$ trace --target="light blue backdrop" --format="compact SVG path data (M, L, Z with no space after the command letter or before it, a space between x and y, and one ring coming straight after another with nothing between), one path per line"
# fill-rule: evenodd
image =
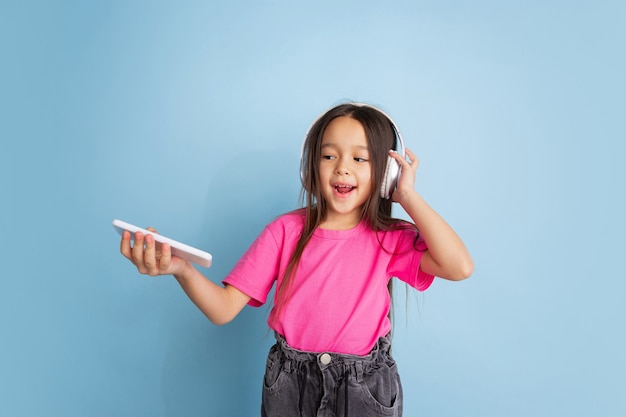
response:
M325 109L346 99L377 103L392 115L421 162L416 187L464 238L477 263L473 277L461 283L438 281L424 294L398 292L394 349L406 389L406 416L626 416L624 235L624 157L626 8L620 1L505 1L473 1L163 2L0 1L0 167L1 173L0 416L254 416L258 413L265 356L272 339L265 326L268 309L246 309L230 326L214 327L191 304L171 277L143 278L118 254L118 237L109 223L115 218L157 227L164 233L214 253L214 267L204 271L215 281L222 279L268 220L298 205L300 141L310 122Z

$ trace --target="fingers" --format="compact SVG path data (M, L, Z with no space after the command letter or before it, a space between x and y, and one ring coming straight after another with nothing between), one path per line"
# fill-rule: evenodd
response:
M419 160L411 150L407 148L406 151L406 153L408 157L410 160L410 166L414 168L415 170L419 165Z
M155 275L158 274L158 264L154 237L151 235L144 235L139 232L135 233L133 246L130 245L130 232L124 232L122 236L121 249L122 254L134 264L139 272L143 274Z
M154 276L158 274L158 264L156 250L156 246L154 238L152 235L146 235L144 239L145 243L145 249L143 253L143 263L148 275Z
M125 257L130 260L131 260L131 252L130 239L131 235L129 231L124 231L122 235L122 238L120 244L120 251L124 257Z
M400 154L392 151L390 154L401 165L403 169L410 169L416 171L419 164L419 160L411 150L407 148L405 151L406 153L406 157L404 157Z
M167 270L170 265L171 261L171 248L168 244L164 243L161 245L161 249L160 268L163 270Z
M134 238L134 243L131 250L131 256L130 260L137 268L139 272L143 274L147 273L147 269L144 262L144 234L137 232Z
M396 189L392 195L392 201L402 204L405 199L413 193L415 192L415 188L416 172L419 165L419 160L410 149L405 149L406 157L392 150L389 154L401 165L402 173L398 181Z
M131 233L124 230L120 244L120 251L124 257L130 260L141 274L146 274L152 276L174 273L172 268L179 264L172 264L171 248L169 245L157 243L153 235L137 232L134 236L134 241L131 246ZM152 228L146 230L157 234L156 230Z

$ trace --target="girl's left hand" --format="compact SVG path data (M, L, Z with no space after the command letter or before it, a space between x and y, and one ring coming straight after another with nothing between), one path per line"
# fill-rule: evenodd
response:
M415 184L416 172L420 162L410 149L406 149L406 154L408 158L406 158L397 152L393 151L389 154L401 165L401 170L400 177L395 190L391 197L393 201L402 204L409 195L416 192L415 189Z

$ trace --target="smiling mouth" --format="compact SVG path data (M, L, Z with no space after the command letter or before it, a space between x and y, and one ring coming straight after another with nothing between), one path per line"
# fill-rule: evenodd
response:
M342 184L338 184L334 186L335 190L340 194L346 194L350 192L354 189L356 188L356 187L349 185Z

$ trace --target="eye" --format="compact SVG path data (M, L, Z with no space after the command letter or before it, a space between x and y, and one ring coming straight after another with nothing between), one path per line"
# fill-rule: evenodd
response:
M368 162L368 159L359 157L355 157L354 160L358 162Z
M334 155L322 155L322 159L328 160L332 160L336 158Z

